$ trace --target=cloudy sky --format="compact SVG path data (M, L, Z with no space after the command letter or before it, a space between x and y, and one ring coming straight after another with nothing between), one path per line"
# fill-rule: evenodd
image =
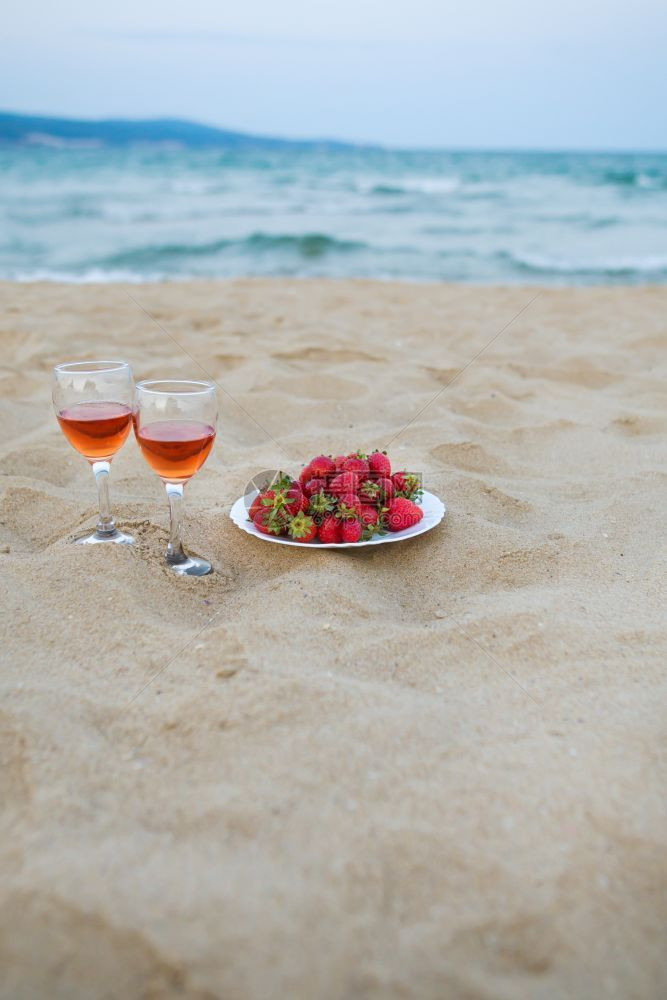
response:
M0 64L0 108L77 116L181 116L241 130L295 137L334 137L407 146L560 148L667 149L667 5L661 0L564 0L549 3L539 0L337 0L329 4L303 0L190 0L186 2L114 0L114 4L92 4L87 0L21 0L5 10L0 28L3 55Z

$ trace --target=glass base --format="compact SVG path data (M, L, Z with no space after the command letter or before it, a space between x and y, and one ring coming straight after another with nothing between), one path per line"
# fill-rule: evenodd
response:
M74 544L96 544L101 543L124 544L129 545L134 544L134 537L124 533L117 529L108 532L101 532L96 530L90 534L74 539Z
M212 571L212 566L208 561L202 558L194 556L187 556L182 561L176 562L170 562L168 558L165 561L166 566L171 570L179 575L198 576L206 575Z

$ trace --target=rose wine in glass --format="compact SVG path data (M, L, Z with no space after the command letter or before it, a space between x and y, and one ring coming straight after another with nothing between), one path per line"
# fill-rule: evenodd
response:
M144 425L137 433L137 439L144 458L156 474L165 481L186 483L202 466L211 450L215 436L214 428L203 422L191 420L166 420Z
M139 382L136 387L133 421L135 434L141 453L149 466L165 484L170 510L170 537L165 558L168 566L177 574L199 576L209 573L212 567L207 560L186 554L182 547L181 530L184 486L203 465L211 451L216 434L217 404L215 385L207 381L168 381L150 380Z
M98 488L99 516L95 532L76 539L78 543L109 543L132 544L133 538L117 529L111 512L108 483L111 460L127 438L132 420L132 403L134 384L130 367L125 361L91 361L58 364L54 369L52 382L54 407L61 430L73 448L91 464Z
M69 442L77 451L89 460L110 460L123 444L129 432L132 413L131 408L125 404L113 402L100 401L76 403L61 410L57 416L62 431Z

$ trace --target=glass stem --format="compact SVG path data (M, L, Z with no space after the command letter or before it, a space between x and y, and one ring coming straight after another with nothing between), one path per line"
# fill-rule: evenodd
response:
M97 526L97 532L102 535L109 535L114 533L115 529L115 523L112 515L109 494L109 479L110 463L107 461L98 461L92 463L92 467L98 489L99 509L99 514Z
M165 484L170 510L170 536L167 548L166 557L167 563L174 565L184 562L187 558L182 546L181 531L182 533L183 497L184 489L182 484L167 483Z

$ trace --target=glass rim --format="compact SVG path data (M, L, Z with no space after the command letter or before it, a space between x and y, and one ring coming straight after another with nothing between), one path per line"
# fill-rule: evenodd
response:
M73 374L94 373L101 374L107 372L116 372L126 368L130 371L130 365L127 361L117 360L92 360L88 361L82 361L62 362L54 366L54 372L66 374Z
M195 395L215 392L216 386L214 382L206 380L153 379L137 381L135 388L137 392L141 391L157 395ZM161 386L166 388L157 388Z

